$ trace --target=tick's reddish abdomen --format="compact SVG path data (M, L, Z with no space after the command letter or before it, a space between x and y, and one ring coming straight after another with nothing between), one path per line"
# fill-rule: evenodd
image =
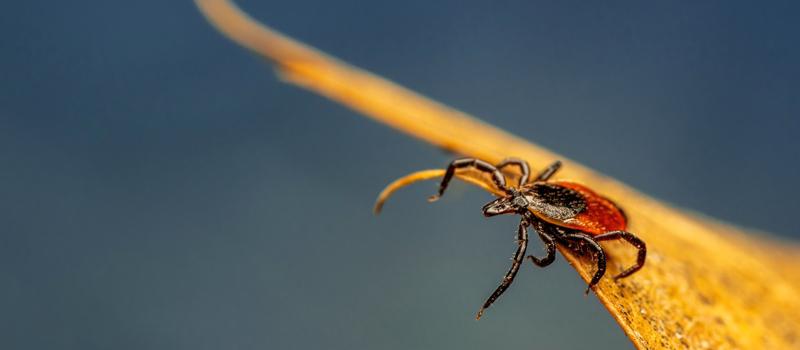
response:
M549 183L559 186L564 187L579 193L585 201L586 207L574 217L562 221L548 217L546 217L534 212L537 216L546 221L563 227L579 230L587 233L593 236L612 231L624 231L626 228L626 218L622 211L611 201L597 194L590 189L580 184L564 181L553 181Z

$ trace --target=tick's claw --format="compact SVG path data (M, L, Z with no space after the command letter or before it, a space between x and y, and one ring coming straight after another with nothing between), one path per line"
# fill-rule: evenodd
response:
M438 200L439 200L440 196L441 195L436 194L434 195L433 195L428 198L428 202L434 202Z
M479 311L476 316L476 320L478 320L482 317L484 310L483 306Z

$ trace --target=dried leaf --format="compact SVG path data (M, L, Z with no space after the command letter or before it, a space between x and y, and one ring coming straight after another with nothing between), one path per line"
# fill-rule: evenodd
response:
M707 218L671 207L571 161L566 161L560 176L584 183L623 206L630 217L629 229L647 242L649 255L645 268L628 278L616 281L606 278L596 288L596 295L638 348L696 349L800 349L800 267L797 263L800 249L795 243L777 242ZM359 111L370 117L435 145L458 153L496 162L507 156L516 156L527 160L535 167L540 168L555 160L564 158L458 111L428 99L396 84L344 63L306 46L254 21L230 2L223 0L195 0L212 24L236 42L272 61L285 79ZM613 274L622 267L620 262L633 261L633 252L619 243L608 243L606 247L611 260L609 272ZM592 269L591 263L562 250L566 258L587 282ZM433 176L434 170L414 179Z

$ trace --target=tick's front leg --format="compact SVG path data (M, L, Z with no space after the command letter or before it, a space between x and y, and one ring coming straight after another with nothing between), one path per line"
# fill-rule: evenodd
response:
M524 185L528 182L530 174L530 168L529 164L525 161L521 159L511 157L513 158L506 158L500 163L496 165L496 168L500 170L507 166L515 165L519 167L521 174L520 173L519 185L520 187Z
M485 302L477 314L476 319L480 319L485 310L493 304L505 291L512 283L522 263L524 258L528 240L527 223L524 218L520 223L518 230L518 234L517 239L518 243L518 247L513 257L513 262L511 267L504 277L500 285Z
M508 193L509 190L506 185L505 178L500 171L496 167L485 161L473 158L462 158L454 160L450 163L443 177L439 187L438 193L428 199L432 202L438 200L444 193L457 169L469 167L473 167L482 172L491 174L493 182L498 188L504 192Z

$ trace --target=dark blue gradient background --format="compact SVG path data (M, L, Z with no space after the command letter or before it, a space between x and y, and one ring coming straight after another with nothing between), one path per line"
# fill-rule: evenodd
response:
M544 271L525 265L512 289L476 323L474 313L508 268L515 226L514 218L485 219L478 213L488 195L460 184L435 206L424 203L435 184L414 186L398 195L380 218L370 214L375 195L390 179L413 170L441 166L452 157L324 99L276 80L267 64L216 33L189 1L89 1L78 2L19 1L3 4L0 27L0 349L536 349L631 348L630 344L593 296L583 297L583 284L562 259ZM798 6L796 2L672 2L661 4L633 2L321 1L265 2L250 0L240 6L276 28L336 56L505 128L671 203L745 226L798 239L800 70Z

